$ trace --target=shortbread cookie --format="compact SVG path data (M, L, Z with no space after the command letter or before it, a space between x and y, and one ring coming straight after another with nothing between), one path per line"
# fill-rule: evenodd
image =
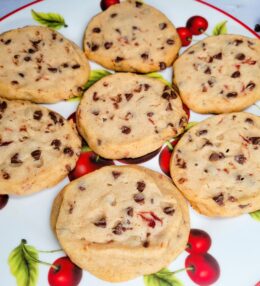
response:
M199 123L184 134L176 146L171 160L170 171L174 182L197 211L208 216L236 216L241 214L256 211L260 208L260 117L247 113L232 113L211 117Z
M189 215L186 201L168 178L161 174L136 166L109 166L84 176L72 182L63 189L54 202L52 211L51 222L53 228L63 249L74 263L101 279L113 282L125 281L146 274L154 273L165 267L181 253L186 247L189 231Z
M105 11L95 16L89 23L85 32L84 45L85 52L88 58L98 63L107 68L118 71L124 71L146 73L154 71L162 70L171 65L173 61L176 57L181 46L181 42L175 28L168 18L162 13L156 9L148 5L138 2L131 3L127 2L123 2L112 6Z
M103 78L86 91L81 101L77 111L77 122L78 128L81 134L86 140L91 148L100 155L106 158L114 159L139 157L149 153L157 149L167 140L181 133L187 122L187 116L182 107L182 103L179 97L175 91L158 80L139 75L122 73L118 73Z
M4 99L0 99L0 194L6 194L25 195L43 190L45 188L53 186L65 177L74 167L80 152L81 142L75 130L73 123L67 121L59 114L44 107L24 101L9 101Z
M51 103L79 95L82 91L82 86L87 82L89 73L89 67L88 62L83 52L75 44L64 37L59 33L46 27L34 26L28 26L23 28L12 30L4 33L0 35L0 95L8 99L21 99L28 100L39 103Z
M225 113L243 110L255 102L260 98L260 39L253 39L238 35L221 35L209 37L191 47L182 54L174 64L174 81L178 86L182 99L187 106L195 112L204 113Z

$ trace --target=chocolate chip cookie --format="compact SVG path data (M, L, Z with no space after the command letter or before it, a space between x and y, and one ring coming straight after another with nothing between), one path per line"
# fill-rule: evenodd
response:
M77 125L80 132L94 151L103 157L113 159L140 157L157 149L167 140L182 133L187 123L187 116L182 106L182 103L176 91L158 80L144 76L127 73L118 73L103 78L86 91L81 101L77 111Z
M170 169L172 178L174 182L197 211L208 216L217 216L221 217L234 216L255 211L260 209L260 120L259 116L241 112L214 116L207 119L199 123L186 132L177 144L172 157Z
M168 178L163 175L147 169L135 166L110 166L99 169L72 182L61 191L55 200L52 208L51 223L54 230L63 249L74 263L101 279L112 282L125 281L146 274L154 273L165 267L181 253L186 247L189 231L189 215L186 201Z

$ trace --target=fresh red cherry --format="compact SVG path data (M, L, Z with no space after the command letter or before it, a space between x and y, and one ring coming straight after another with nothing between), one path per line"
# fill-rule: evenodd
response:
M186 250L188 252L192 254L199 254L206 253L209 249L211 245L211 239L208 233L202 230L198 229L191 229L189 236L188 243Z
M191 43L192 39L192 34L188 28L184 27L181 27L177 28L177 31L182 43L183 48L184 47L187 46Z
M256 286L260 286L260 281L259 281L254 285Z
M83 147L83 148L80 155L75 167L68 175L70 180L71 181L96 170L101 168L102 167L110 165L114 165L114 164L113 160L110 160L100 157L90 149L87 147Z
M161 148L158 149L143 156L136 158L127 158L118 160L119 162L127 164L140 164L150 160L154 157L160 152Z
M192 34L193 35L199 35L203 33L207 30L208 26L208 21L204 18L201 16L194 16L190 18L189 18L186 24L186 26L190 31Z
M174 146L177 144L178 140L173 140L171 141L166 143L166 145L162 150L159 156L159 164L161 169L166 175L170 177L170 161L172 153L174 149Z
M0 209L3 209L6 205L8 201L9 197L8 195L0 195Z
M110 6L120 3L120 1L118 0L101 0L100 6L103 11L110 7Z
M82 270L77 266L67 257L61 257L56 260L53 264L53 265L57 266L57 270L52 267L51 267L48 274L48 281L50 286L76 286L80 283L82 276Z
M185 263L186 270L189 276L193 282L201 286L207 286L212 284L217 281L220 275L220 268L218 263L215 258L211 255L207 253L203 254L191 254L186 258Z

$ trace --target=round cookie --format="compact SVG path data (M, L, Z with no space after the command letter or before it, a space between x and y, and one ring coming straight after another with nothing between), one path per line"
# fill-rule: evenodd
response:
M99 169L72 182L63 189L55 199L52 210L51 223L54 230L63 249L74 263L101 279L112 282L126 281L142 275L154 273L165 267L185 249L189 233L189 216L187 204L183 197L171 182L171 180L163 175L147 169L135 166L110 166Z
M122 2L119 4L113 5L103 12L95 16L89 23L85 31L84 46L85 53L89 59L98 63L107 68L117 71L124 71L144 73L155 71L162 70L171 65L176 57L181 46L181 42L175 28L168 18L162 13L156 9L148 5L138 2L128 3L130 2Z
M25 195L36 192L55 185L60 181L74 168L81 149L81 142L75 130L74 124L65 120L61 115L44 107L24 101L9 101L4 99L0 99L0 194L6 194Z
M79 95L82 91L82 86L87 82L89 74L89 64L83 52L80 48L56 31L45 27L37 26L26 26L26 27L9 31L0 35L0 95L8 99L19 99L28 100L39 103L52 103Z
M173 66L174 72L174 81L177 85L179 89L181 98L187 106L195 112L204 113L225 113L243 110L257 101L260 97L260 39L253 39L238 35L221 35L206 38L188 49L177 59Z
M187 116L182 107L182 103L176 92L159 80L144 76L127 73L118 73L103 78L86 91L81 101L77 111L77 124L79 131L94 151L105 158L115 159L140 157L157 149L167 140L179 134L183 131L187 121Z
M240 113L223 114L211 117L199 123L186 132L177 144L174 150L170 165L170 171L174 182L184 195L190 202L194 209L207 216L215 216L222 217L235 216L255 211L260 209L260 119L258 116L242 112Z

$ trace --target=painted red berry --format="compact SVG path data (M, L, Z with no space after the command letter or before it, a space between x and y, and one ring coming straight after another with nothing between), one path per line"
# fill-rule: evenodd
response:
M117 160L120 162L126 164L140 164L146 162L150 160L154 157L160 152L161 148L158 149L143 156L136 158L128 158Z
M207 253L203 254L191 254L186 258L185 263L185 267L190 269L186 269L186 270L189 276L193 282L201 286L207 286L212 284L217 281L220 275L220 268L218 263L215 258L211 255Z
M69 178L71 181L96 170L101 168L101 167L110 165L114 165L114 164L113 160L109 160L98 156L97 154L92 151L87 147L83 147L82 151L77 162L75 167L69 174Z
M201 16L194 16L190 18L189 18L186 24L186 26L190 31L192 34L193 35L199 35L203 33L207 30L208 26L208 21L204 18Z
M260 281L259 281L254 285L256 286L260 286Z
M170 161L173 150L175 145L177 144L178 140L173 140L171 141L166 143L166 145L162 150L159 156L159 164L162 171L168 176L170 176Z
M208 233L202 230L198 229L191 229L189 236L188 243L186 250L188 252L192 254L199 254L206 253L209 249L211 245L211 239Z
M8 195L0 195L0 209L3 209L6 205L8 201L9 197Z
M50 286L76 286L80 283L82 276L82 270L72 262L67 256L59 258L52 264L58 267L55 269L51 267L48 274L48 281Z
M100 6L103 11L110 7L110 6L120 3L120 1L118 0L101 0Z
M182 43L183 48L184 47L187 46L191 43L192 39L192 34L188 28L184 27L181 27L177 28L177 31Z

